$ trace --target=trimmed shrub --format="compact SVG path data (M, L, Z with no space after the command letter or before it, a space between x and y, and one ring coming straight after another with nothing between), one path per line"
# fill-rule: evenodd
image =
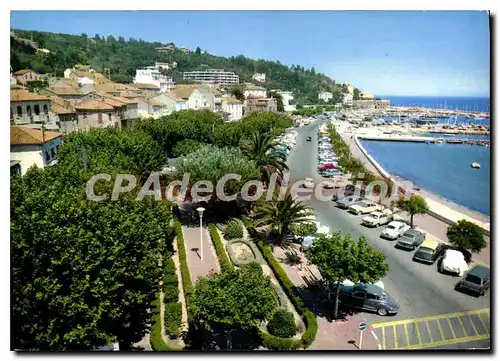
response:
M268 324L267 328L270 334L276 336L284 338L289 338L295 335L297 331L293 314L289 311L284 309L280 309L275 312Z
M164 302L167 303L178 302L179 300L179 293L177 284L168 284L163 286L164 298Z
M228 240L240 238L244 237L243 236L243 230L242 226L239 221L233 219L227 222L224 228L224 237Z
M251 262L241 267L250 268L252 268L261 275L263 275L263 273L262 266L258 263L254 261L255 262Z
M192 291L193 287L188 266L187 265L187 258L185 246L182 229L181 223L176 219L175 226L176 234L178 250L182 282L185 296L186 306L188 309L188 318L190 318L189 307L189 297Z
M178 301L174 303L169 303L165 304L164 315L164 320L165 330L166 334L174 338L176 338L180 335L180 331L182 319L182 305Z
M273 350L295 350L301 348L301 340L290 338L283 338L275 336L263 331L260 331L261 341L262 341L262 345L268 349Z
M212 240L220 265L221 271L232 270L233 266L228 257L221 240L217 228L214 224L209 224L210 233Z

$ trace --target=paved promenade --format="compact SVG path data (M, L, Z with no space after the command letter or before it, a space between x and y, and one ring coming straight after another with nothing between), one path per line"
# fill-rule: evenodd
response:
M307 288L306 279L321 279L321 275L315 265L307 265L307 260L304 254L297 250L301 256L303 261L301 265L293 266L285 262L286 257L283 249L279 247L274 247L273 252L275 258L280 264L293 284L302 290L302 295L311 310L317 315L318 325L318 329L315 341L308 348L308 350L358 350L357 344L359 340L359 333L358 328L359 324L363 319L363 314L359 313L352 315L347 315L344 320L335 321L329 320L333 311L330 303L326 303L321 302L319 297ZM364 334L362 349L369 350L378 350L378 343L371 332L370 326Z
M426 232L447 243L446 231L449 226L450 225L428 214L424 215L416 215L414 218L415 224ZM428 197L426 197L426 201L428 202L430 209L439 214L445 214L450 220L457 221L460 219L467 219L476 223L481 223L483 227L489 229L489 224L483 224L480 220L472 218L468 215L463 214L443 205ZM351 134L342 134L343 138L349 146L353 155L354 156L364 163L367 169L378 175L383 176L373 165L357 145ZM490 237L485 236L487 243L487 247L482 250L479 254L473 254L472 258L474 262L490 265Z
M209 234L206 228L203 228L203 261L201 258L200 235L200 227L190 227L182 226L187 256L187 262L193 284L195 283L199 277L203 277L215 272L219 272L220 270L219 263L212 245L212 242Z

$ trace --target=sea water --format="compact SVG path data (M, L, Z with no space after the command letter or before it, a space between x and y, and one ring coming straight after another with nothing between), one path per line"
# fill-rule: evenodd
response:
M385 170L393 175L412 181L417 186L471 209L490 216L490 148L476 145L460 144L434 144L403 142L361 140L362 144L369 154L373 156ZM461 135L445 136L437 134L421 134L436 137L443 136L443 139L451 138L474 139L489 139L488 136ZM474 169L470 166L474 161L481 165L481 169Z

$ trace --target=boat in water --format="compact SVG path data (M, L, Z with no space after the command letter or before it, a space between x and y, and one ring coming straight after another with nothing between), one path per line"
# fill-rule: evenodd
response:
M447 142L445 143L456 144L461 144L465 141L461 139L449 139L445 141Z
M479 163L474 162L474 163L471 164L471 167L475 169L479 169L481 167Z

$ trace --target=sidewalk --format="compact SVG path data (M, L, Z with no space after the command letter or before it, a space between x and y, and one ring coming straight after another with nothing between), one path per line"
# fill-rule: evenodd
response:
M318 329L315 341L311 345L307 350L358 350L359 334L358 325L364 319L362 314L346 316L346 320L340 321L330 321L323 315L324 311L320 310L321 306L317 305L317 300L314 295L303 295L309 299L305 303L315 303L311 308L317 316L318 324ZM274 247L273 254L276 259L294 285L300 288L302 286L307 287L305 279L313 277L320 279L321 275L315 265L308 265L305 257L301 251L296 251L301 255L304 262L302 266L292 266L283 261L286 259L284 250L279 247ZM379 343L374 337L369 326L364 333L362 348L364 350L375 350L379 349ZM328 308L327 312L331 311Z
M182 226L187 257L187 262L193 284L195 284L198 278L201 277L207 276L211 273L218 272L220 271L219 263L212 245L212 242L209 234L206 228L203 228L203 260L201 259L200 238L200 227L190 227Z

